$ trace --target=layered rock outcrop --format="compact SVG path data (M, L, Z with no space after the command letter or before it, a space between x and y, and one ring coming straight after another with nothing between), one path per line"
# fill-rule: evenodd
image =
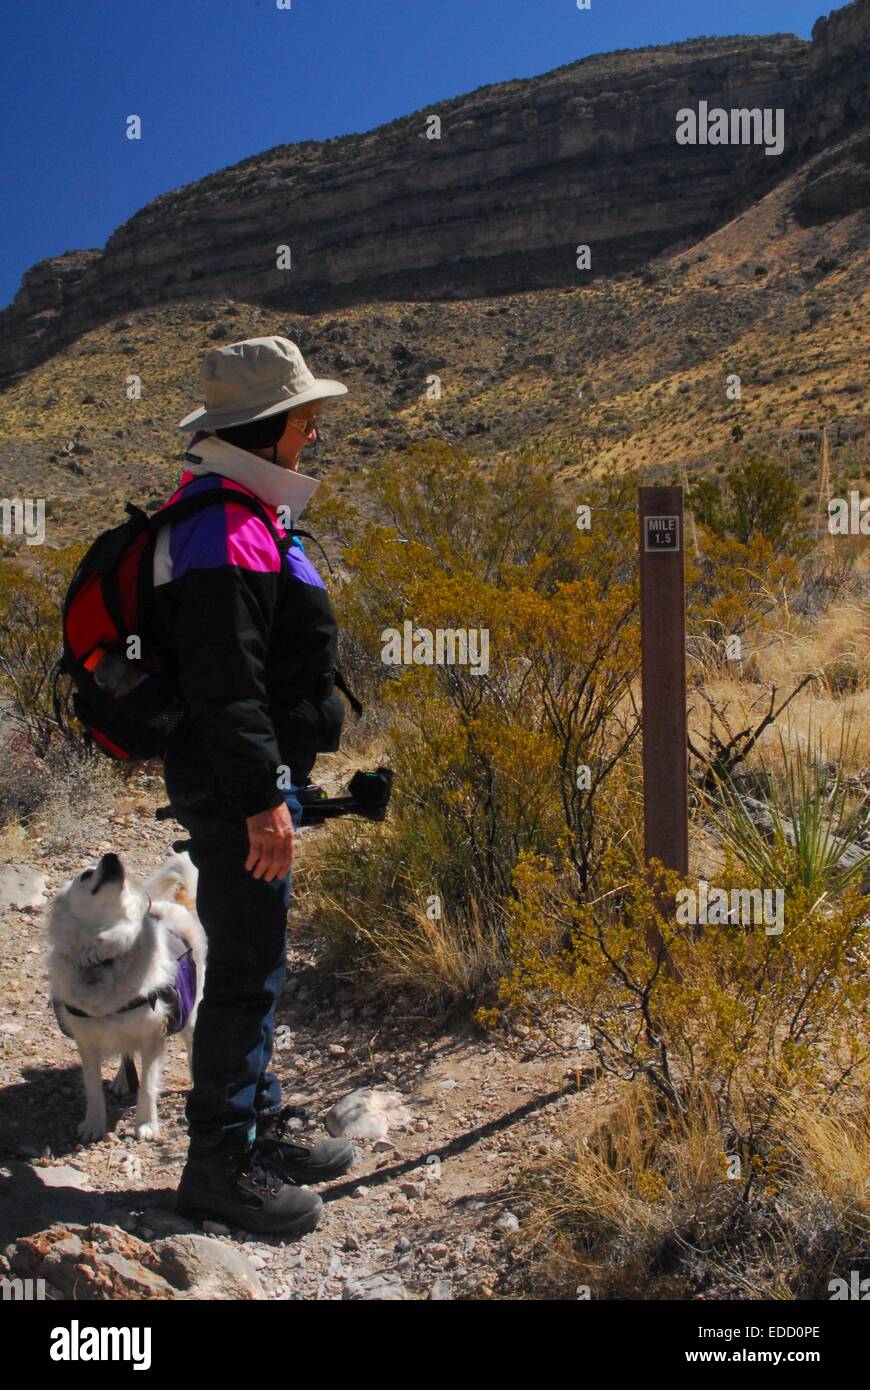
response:
M867 74L870 51L870 0L856 0L817 25L809 43L790 36L718 38L592 57L536 78L493 85L361 135L276 148L154 200L110 236L104 251L73 252L41 262L27 273L14 303L0 313L0 386L104 320L150 304L201 295L226 296L299 312L385 298L460 297L561 285L637 267L665 249L700 238L767 191L800 161L849 140L869 120ZM762 146L677 145L676 111L704 102L711 107L783 109L786 145L781 157L769 157ZM823 186L807 193L807 216L832 215L863 204L865 180L850 192L848 167L862 167L863 145L856 155L837 156ZM577 270L576 246L591 246L591 270ZM289 246L290 269L275 266L280 246ZM429 138L432 116L440 118L440 139Z

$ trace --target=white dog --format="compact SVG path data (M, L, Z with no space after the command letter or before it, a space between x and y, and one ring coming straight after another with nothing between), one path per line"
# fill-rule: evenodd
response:
M49 910L49 977L52 1000L60 1027L76 1041L81 1058L86 1096L86 1114L77 1131L86 1143L106 1136L106 1113L102 1082L102 1062L120 1053L122 1062L110 1090L116 1097L128 1092L133 1053L141 1055L141 1073L134 1130L138 1139L154 1139L160 1133L157 1112L167 1031L180 1031L190 1059L193 1028L203 988L207 939L195 915L196 872L187 854L173 855L141 888L132 887L119 856L109 853L62 886ZM195 984L189 967L195 965Z

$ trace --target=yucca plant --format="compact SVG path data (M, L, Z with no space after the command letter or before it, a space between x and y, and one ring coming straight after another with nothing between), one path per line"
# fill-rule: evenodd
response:
M870 870L870 851L864 853L855 844L867 816L868 792L856 793L843 774L852 743L849 723L844 722L836 755L825 749L821 736L809 731L805 747L799 739L792 748L778 732L784 772L779 778L763 757L759 759L762 782L766 788L762 802L747 798L730 778L717 777L712 813L724 845L752 873L758 883L774 888L802 888L815 900L836 896Z

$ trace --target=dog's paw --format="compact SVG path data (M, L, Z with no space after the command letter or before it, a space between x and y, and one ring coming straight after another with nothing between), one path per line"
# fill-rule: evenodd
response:
M153 1120L140 1123L135 1126L135 1134L137 1139L142 1140L153 1140L159 1137L159 1125L157 1121Z
M106 1130L105 1123L98 1120L90 1119L86 1117L77 1127L77 1133L82 1142L87 1143L100 1141L106 1137Z

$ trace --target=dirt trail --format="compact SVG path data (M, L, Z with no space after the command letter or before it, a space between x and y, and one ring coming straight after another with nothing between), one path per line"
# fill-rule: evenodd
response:
M291 908L291 946L287 985L278 1009L275 1066L284 1084L284 1102L306 1106L312 1122L302 1134L323 1135L323 1117L338 1098L361 1086L398 1089L413 1119L410 1130L391 1132L387 1141L357 1140L358 1162L348 1177L321 1190L327 1205L319 1230L296 1243L215 1230L251 1257L269 1298L338 1299L349 1297L355 1281L382 1275L397 1296L411 1299L519 1295L524 1287L522 1254L511 1232L528 1216L528 1207L512 1190L522 1164L561 1147L590 1126L609 1094L566 1024L557 1043L542 1047L529 1038L486 1039L467 1024L445 1032L425 1018L355 999L351 987L328 976L319 962L319 944ZM108 1221L147 1239L197 1227L174 1214L174 1192L187 1151L183 1107L188 1080L183 1045L171 1038L160 1110L161 1136L154 1144L136 1141L131 1110L109 1105L111 1132L104 1142L80 1147L74 1129L84 1110L76 1047L59 1032L49 1005L45 973L44 912L36 908L0 912L0 1250L8 1241L58 1222ZM72 872L110 847L122 855L132 876L144 877L160 863L183 828L135 813L113 817L80 857L48 856L33 841L15 862L28 863L46 876L49 895Z

